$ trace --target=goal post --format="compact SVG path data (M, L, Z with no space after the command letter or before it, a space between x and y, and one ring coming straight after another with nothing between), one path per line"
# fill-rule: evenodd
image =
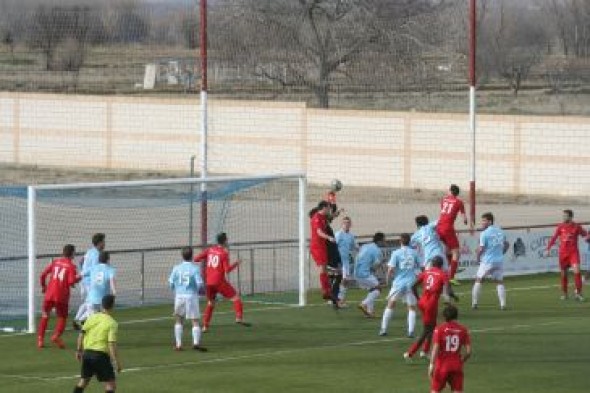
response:
M206 183L208 210L208 243L212 244L218 232L228 232L231 260L239 257L243 262L237 272L230 275L232 283L241 291L245 301L290 304L302 306L306 304L307 276L306 227L306 176L302 173L272 175L173 179L37 185L27 187L27 311L26 331L35 332L41 297L38 276L42 267L58 256L63 245L70 243L76 246L76 265L80 260L80 256L89 248L92 235L98 231L106 234L106 250L111 253L111 262L117 271L119 304L130 307L148 304L164 304L172 299L166 284L167 275L174 264L180 262L180 248L189 244L188 234L201 232L188 226L200 224L204 220L188 218L189 213L199 215L200 209L188 209L189 204L197 206L202 202L201 186ZM81 301L78 291L72 290L70 312Z

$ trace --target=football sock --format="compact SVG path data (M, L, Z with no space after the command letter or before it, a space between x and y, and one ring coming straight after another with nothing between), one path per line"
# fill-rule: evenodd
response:
M57 322L55 327L53 337L61 337L65 329L66 325L66 318L60 317L58 319L57 317Z
M378 297L380 293L381 292L377 289L373 289L367 296L364 303L366 304L368 311L372 313L374 310L374 303L375 301Z
M325 295L329 295L331 291L330 288L329 278L327 273L320 273L319 278L322 290L322 293Z
M454 279L456 273L458 268L458 261L454 259L450 259L450 279Z
M383 313L381 327L381 331L387 331L389 322L392 317L394 313L394 310L389 308L387 306Z
M562 291L564 295L567 295L568 289L568 279L567 274L562 274L561 279L561 285Z
M501 306L502 308L506 306L506 293L505 286L502 284L498 284L497 287L497 291L500 304L500 308Z
M73 391L73 393L81 393L85 390L83 389L85 388L79 387L76 386Z
M181 347L182 346L183 326L182 324L178 323L177 322L174 326L174 332L176 345L177 347Z
M338 298L342 301L345 299L347 291L347 289L345 285L341 284L340 286Z
M482 284L478 282L475 282L472 292L472 305L477 305L478 303L479 297L481 292L481 288Z
M579 273L575 273L574 276L576 291L577 294L581 294L582 290L582 277L581 273L577 272Z
M82 303L79 307L75 317L74 319L75 321L79 321L83 319L83 318L86 314L86 311L87 307L85 302L82 302Z
M424 341L422 348L423 351L427 353L431 352L430 351L431 338L429 337L427 337Z
M341 287L342 276L338 274L331 277L331 294L333 299L338 299L339 295L340 285Z
M236 320L240 320L240 322L243 318L243 304L241 300L242 299L237 298L233 303L233 307L235 312Z
M49 318L47 317L41 317L40 322L39 328L38 335L39 338L43 338L45 335L45 334L47 327Z
M421 343L422 339L422 336L419 340L413 343L408 351L408 353L410 357L414 355L417 351Z
M199 345L201 336L201 329L199 326L195 326L192 328L193 344L194 345Z
M411 335L414 333L416 321L416 311L414 310L408 310L407 323L408 321L408 334Z
M214 306L210 304L207 304L204 314L204 326L207 327L208 327L212 318L212 314L213 312Z

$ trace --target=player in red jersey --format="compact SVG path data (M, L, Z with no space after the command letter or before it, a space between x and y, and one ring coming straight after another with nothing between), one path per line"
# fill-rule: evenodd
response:
M420 357L427 357L430 349L430 343L437 319L439 298L443 293L448 285L448 275L442 270L443 260L441 256L435 256L430 261L431 267L418 275L414 288L414 292L420 284L424 289L418 301L418 307L422 315L423 331L419 339L413 343L407 352L403 355L405 359L409 359L417 352L421 345L423 345L420 353ZM445 298L449 298L445 292Z
M450 279L453 284L459 284L454 278L458 268L459 254L460 247L454 224L458 214L461 213L465 226L468 222L463 201L458 197L460 190L457 185L452 184L449 189L448 195L442 199L440 205L441 209L439 218L437 224L437 233L440 239L445 245L447 249L447 255L450 262L450 268L449 273Z
M428 372L431 379L431 393L440 393L448 383L453 393L463 393L463 364L468 360L471 355L471 349L470 336L467 328L457 322L458 316L458 311L456 307L448 304L442 312L446 322L439 325L434 329L433 345Z
M563 223L558 225L547 246L546 255L548 256L551 249L559 237L559 262L561 274L561 286L563 294L561 298L564 300L568 298L568 279L567 275L569 267L573 270L575 283L575 298L580 301L585 300L582 296L582 278L580 268L580 256L578 246L578 236L584 236L588 242L590 239L588 233L581 225L573 221L574 214L572 210L567 209L563 211Z
M310 213L310 223L311 227L310 236L310 253L319 270L319 279L324 299L332 299L329 276L327 271L328 257L327 245L326 241L334 243L336 242L335 238L329 235L326 231L328 216L331 210L331 205L325 201L321 201L316 208L312 209Z
M225 299L230 299L233 303L236 319L236 323L245 326L251 325L243 320L243 304L239 295L233 286L227 280L226 275L238 267L241 261L237 260L231 265L229 261L229 253L227 249L228 239L226 233L221 233L217 235L217 245L207 248L194 258L194 262L201 262L205 261L206 265L201 268L203 272L204 280L206 284L206 289L207 305L204 313L203 324L203 332L208 331L216 301L216 297L219 292Z
M40 283L44 297L42 308L42 314L39 325L37 345L40 349L44 347L44 338L51 312L54 308L57 316L57 322L51 340L56 345L63 350L66 347L61 338L66 325L70 295L70 288L76 284L82 278L78 275L73 259L75 252L75 247L69 243L63 247L62 257L54 260L42 271L40 278ZM46 280L49 275L49 281Z

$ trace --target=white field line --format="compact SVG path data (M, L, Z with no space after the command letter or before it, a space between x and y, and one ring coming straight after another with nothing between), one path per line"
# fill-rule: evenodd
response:
M125 325L146 323L172 319L173 315L167 316L123 321L118 323L120 325ZM297 305L290 305L286 304L281 306L247 309L247 313L255 312L274 311L300 307ZM533 286L527 287L507 288L506 292L519 291L525 291L541 289L548 289L560 286L558 285L546 285L544 286ZM27 335L30 333L24 332L17 332L19 333L0 334L0 339ZM216 312L216 315L234 314L234 311L222 311L220 312ZM268 303L255 301L251 302L245 301L246 303L261 304L278 304L276 303ZM315 307L326 306L322 303L318 304L311 304L304 307ZM463 295L470 294L470 292L457 292L458 295ZM378 302L386 300L384 299L377 299ZM493 283L489 283L489 285L493 285Z
M309 347L298 348L267 352L207 359L196 361L174 363L135 367L124 369L122 373L130 373L154 370L180 368L204 364L211 364L259 358L268 358L278 356L311 351L342 348L354 346L361 346L394 342L401 341L407 341L407 337L398 337L399 338L369 340ZM565 321L551 321L549 322L527 325L521 324L504 327L495 327L480 329L474 329L469 332L477 334L498 331L503 331L526 328L532 328L542 326L556 325L565 323ZM48 377L8 374L0 374L0 377L24 380L39 381L48 382L64 380L73 380L79 378L79 375L73 375Z

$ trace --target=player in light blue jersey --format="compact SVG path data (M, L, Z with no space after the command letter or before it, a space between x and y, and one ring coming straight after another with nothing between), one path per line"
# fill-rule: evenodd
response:
M497 292L500 304L500 308L504 310L506 306L506 293L503 281L503 269L504 255L508 249L509 245L503 232L500 228L494 225L494 217L492 213L486 213L481 216L483 231L480 235L480 239L479 246L477 250L477 261L480 264L476 275L476 280L472 290L472 308L477 309L483 279L489 275L497 284Z
M412 290L412 288L416 280L417 275L420 270L420 262L418 253L409 246L410 238L410 234L402 234L400 237L401 248L393 252L388 264L387 283L395 276L388 297L388 302L382 318L381 329L378 335L383 336L387 335L388 324L394 313L395 304L397 300L402 300L407 304L408 310L408 319L407 317L408 328L407 333L408 337L413 337L416 321L416 308L417 300Z
M87 250L82 260L80 268L82 277L82 280L80 290L82 301L74 319L72 322L73 327L76 331L81 329L79 321L85 320L85 319L89 314L91 310L88 309L86 299L90 286L90 277L89 273L91 268L99 263L98 261L100 252L104 249L106 244L105 241L106 237L104 233L97 233L93 235L92 240L93 247Z
M420 249L423 258L422 261L422 267L424 268L428 267L429 261L436 256L441 256L444 262L443 271L448 269L444 247L440 240L436 231L437 221L430 223L427 217L423 215L415 217L415 221L418 229L412 236L410 242L410 247Z
M352 223L350 217L347 216L342 219L342 225L341 230L336 233L335 237L339 252L342 265L342 282L339 291L339 303L340 307L346 307L345 299L348 285L351 280L351 269L353 262L353 258L352 254L359 248L354 234L350 232L350 230Z
M193 350L204 352L208 350L200 345L201 336L199 299L198 295L200 287L204 285L199 266L193 262L193 251L191 247L184 247L181 251L183 262L174 266L168 280L170 288L175 292L174 314L176 318L174 329L175 343L175 350L180 351L182 348L183 324L185 319L190 319L192 323Z
M373 271L376 266L381 263L383 256L381 248L384 245L385 239L384 233L378 232L373 236L373 242L363 245L360 249L356 259L354 274L357 283L360 288L368 290L367 296L358 306L360 310L364 313L366 317L372 318L375 316L374 311L374 301L378 298L380 291L378 279L374 276Z
M83 320L84 321L92 314L101 310L103 296L110 295L116 296L116 290L115 279L116 273L114 268L109 265L110 259L110 254L104 250L99 253L98 263L91 268L86 273L90 283L88 294L86 298L86 302L88 311Z

